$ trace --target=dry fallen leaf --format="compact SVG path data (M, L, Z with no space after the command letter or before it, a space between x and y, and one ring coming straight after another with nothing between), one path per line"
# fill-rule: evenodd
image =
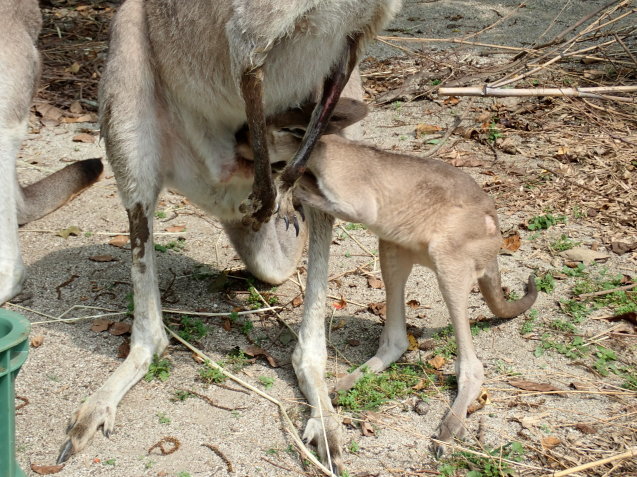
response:
M108 244L119 248L123 248L129 241L129 236L125 235L117 235L111 239L108 243Z
M264 349L257 346L248 346L242 351L247 355L254 358L261 356L267 360L271 367L275 368L279 367L277 361Z
M232 328L232 324L230 320L229 319L225 319L222 325L222 326L224 330L229 332Z
M364 421L360 423L362 435L367 437L376 435L373 427L368 421Z
M609 254L602 252L594 251L584 247L576 247L562 252L561 251L559 255L570 260L584 263L586 265L599 261L604 260L609 258Z
M291 302L293 307L299 307L302 303L303 305L303 299L302 295L298 295Z
M97 120L97 116L91 113L87 113L89 114L84 114L73 117L65 117L61 119L62 124L63 123L77 123L92 122L96 122Z
M75 226L71 226L67 228L59 230L56 234L57 235L61 237L66 239L70 236L77 236L81 233L81 229L79 227Z
M113 335L116 336L120 336L131 332L131 326L129 323L121 322L116 322L112 324L113 325L109 328L109 332Z
M346 323L344 319L340 319L340 320L332 324L331 330L334 331L338 330L344 327L345 327Z
M54 474L60 472L64 468L64 464L58 465L38 465L31 463L31 470L36 473L40 475L47 475Z
M44 340L44 336L42 335L38 335L31 337L30 342L30 343L33 348L37 348L41 346L43 344Z
M356 339L348 339L347 342L347 344L353 347L359 346L361 344L360 340Z
M62 117L64 116L64 112L60 109L50 104L46 103L42 103L36 105L35 109L41 116L43 120L54 122L59 122Z
M381 289L383 288L383 284L382 280L376 277L371 276L367 278L368 285L370 288L377 289Z
M89 143L91 144L95 142L95 136L91 134L85 133L79 133L72 138L72 141L75 142Z
M561 444L561 442L559 438L552 436L548 436L544 438L541 441L543 448L550 449L551 449Z
M386 303L384 302L377 302L373 303L369 303L368 306L368 311L383 318L386 316Z
M75 114L79 114L83 113L83 108L80 102L81 101L76 100L74 101L73 101L69 107L70 112Z
M344 309L346 308L347 304L343 297L341 297L341 299L339 301L332 303L332 305L335 309L339 310Z
M130 351L130 342L127 340L120 344L118 348L117 358L123 359L127 358L128 355Z
M480 160L474 156L469 157L461 157L453 159L448 163L456 167L480 167L484 165L484 162Z
M412 308L410 309L415 309L419 307L420 306L420 302L417 300L413 299L411 300L410 300L406 303L408 307Z
M574 425L575 428L584 434L593 434L597 433L597 431L594 427L587 424L581 423Z
M514 234L504 238L501 247L502 248L508 251L513 252L517 251L521 245L521 239L520 234L516 232Z
M119 260L115 257L111 255L97 255L89 257L89 260L96 262L110 262L117 261Z
M422 135L426 135L435 133L441 131L442 129L440 126L432 125L421 123L416 126L415 130L416 136L417 138L421 136Z
M409 351L413 351L418 350L418 342L414 335L410 333L408 335L407 333L408 343L408 349Z
M184 225L176 225L165 228L166 233L167 232L178 233L183 232L186 230L186 226Z
M446 361L444 357L440 355L436 355L431 359L427 362L431 367L437 370L441 369L444 365Z
M91 330L95 332L102 332L108 330L108 329L113 323L113 321L104 318L100 318L93 321L93 323L91 327Z

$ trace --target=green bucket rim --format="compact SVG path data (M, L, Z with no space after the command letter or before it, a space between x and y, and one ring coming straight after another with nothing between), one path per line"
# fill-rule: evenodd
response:
M0 336L0 353L15 347L28 338L31 326L30 322L23 316L17 313L8 310L0 309L0 322L7 323L10 327L9 333L3 336Z

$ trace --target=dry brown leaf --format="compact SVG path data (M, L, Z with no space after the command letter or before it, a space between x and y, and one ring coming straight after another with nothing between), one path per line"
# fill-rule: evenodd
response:
M50 104L46 103L37 104L35 110L39 113L43 120L51 121L55 122L59 122L62 117L64 116L64 112L60 109Z
M63 117L61 120L62 123L77 123L92 122L96 122L97 120L97 116L91 113L86 113L88 114L84 114L72 117Z
M222 326L224 330L229 332L232 328L232 324L230 320L229 319L225 319L222 325Z
M119 248L123 248L129 241L129 236L125 235L117 235L111 239L108 243L108 244Z
M367 437L376 435L373 427L368 421L364 421L360 423L362 435Z
M89 257L89 260L96 262L110 262L117 261L119 260L115 257L111 255L97 255Z
M383 287L383 281L377 277L369 276L367 279L368 286L371 288L376 289L382 289Z
M74 101L73 101L69 107L69 111L72 113L77 114L82 114L83 112L83 108L80 102L81 101L76 100Z
M516 232L514 234L504 238L501 247L506 250L513 252L517 251L521 245L521 239L520 234Z
M368 306L368 311L383 318L386 316L386 303L384 302L377 302L373 303L369 303Z
M38 335L31 337L30 342L31 347L36 348L40 347L43 344L44 340L44 336L42 335Z
M423 389L425 389L429 387L431 381L427 378L420 378L420 379L417 384L416 384L411 388L415 391L419 391Z
M544 438L543 438L541 442L542 443L542 447L546 449L551 449L561 444L561 440L559 438L552 436L548 436Z
M353 347L359 346L361 344L360 340L356 339L348 339L347 341L348 345L352 346Z
M77 62L74 62L72 65L65 69L65 71L70 73L74 74L78 73L81 67L81 64Z
M178 233L183 232L186 230L186 226L184 225L176 225L165 228L166 233L167 232Z
M347 304L343 297L341 297L341 299L339 301L332 303L332 305L335 309L339 310L344 309L346 308Z
M546 392L563 391L549 384L545 383L538 383L530 381L522 380L511 380L507 383L512 386L527 391L542 392Z
M199 354L193 352L191 355L192 359L197 363L199 364L203 364L205 361L204 357L203 359Z
M267 360L271 367L275 368L280 367L278 363L266 350L257 346L248 346L242 351L247 355L254 358L262 356Z
M456 167L480 167L485 164L475 156L471 156L469 157L461 157L453 159L448 163Z
M444 357L440 355L436 355L431 359L427 362L431 367L437 370L441 369L444 365L446 361Z
M570 382L570 387L576 390L581 391L590 391L596 389L592 385L585 383L576 382L572 382L571 384Z
M416 126L415 130L416 136L417 138L421 136L422 135L426 135L435 133L440 131L443 129L439 126L421 123Z
M113 325L109 328L109 332L113 335L116 336L120 336L131 332L131 326L129 323L121 322L116 322L112 324Z
M31 463L31 470L36 473L40 475L47 475L54 474L60 472L64 468L64 464L56 465L38 465Z
M584 434L593 434L597 433L597 431L594 427L587 424L581 423L574 425L575 428Z
M414 299L410 300L406 303L409 308L414 309L420 307L420 302L417 300Z
M293 307L299 307L302 303L303 305L303 297L302 295L298 295L291 302Z
M95 142L95 138L96 137L91 134L85 133L79 133L72 138L73 143L74 142L91 143L91 144Z
M460 98L455 96L450 96L443 100L443 104L450 105L456 105L460 102Z
M127 340L120 344L118 348L117 358L123 359L127 358L128 355L130 351L130 342Z
M93 323L91 327L91 330L95 332L102 332L108 330L108 329L113 323L113 321L104 318L100 318L93 321Z
M413 334L409 333L407 334L408 342L408 349L409 351L413 351L418 350L418 342L416 338Z
M331 330L334 331L341 329L344 327L345 327L346 323L344 319L341 319L336 322L332 324Z

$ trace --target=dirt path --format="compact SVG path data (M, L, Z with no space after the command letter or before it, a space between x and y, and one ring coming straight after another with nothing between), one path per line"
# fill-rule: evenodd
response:
M344 408L345 460L350 476L465 475L470 469L484 472L493 464L503 476L507 465L521 475L537 475L618 454L635 445L636 337L634 312L637 307L634 291L575 300L576 295L635 283L637 256L634 249L620 255L611 250L636 241L634 209L616 200L631 200L636 165L627 144L611 139L604 128L568 102L512 99L450 100L429 95L419 102L394 101L375 107L365 124L367 140L382 147L420 154L433 146L456 115L463 118L463 134L454 134L439 153L443 159L465 167L496 200L503 231L510 239L509 251L499 257L504 283L519 295L530 272L542 277L545 289L530 313L512 320L493 320L477 292L470 297L470 316L477 321L475 343L486 370L487 404L468 419L469 438L463 445L480 453L493 449L519 463L459 456L436 462L430 451L431 439L453 396L453 343L448 339L447 313L431 272L417 268L410 278L407 295L410 332L418 344L402 358L405 363L432 362L427 370L433 382L397 397L373 411L353 412ZM17 394L29 402L17 415L18 459L23 469L54 463L69 415L121 362L118 353L127 336L94 331L96 316L113 312L107 319L130 323L129 249L108 244L114 236L127 231L127 222L110 169L103 180L60 210L21 229L21 243L29 274L23 296L5 307L23 312L33 323L32 336L44 339L31 353L17 380ZM168 380L142 381L127 394L118 410L116 428L109 440L98 434L89 448L69 461L59 476L283 476L316 475L316 471L304 466L274 406L257 395L212 385L200 376L205 367L180 345L172 343L165 358L171 363ZM257 305L239 261L216 221L207 217L177 194L164 193L157 210L156 239L164 308L184 311L167 317L174 325L188 312L229 312ZM330 328L331 355L328 370L331 377L372 356L382 325L376 304L384 301L384 290L370 286L369 277L379 277L375 239L361 227L342 223L335 231L331 263L330 302L326 310ZM284 402L298 429L302 430L308 414L289 361L296 340L271 312L236 319L202 318L205 336L197 337L196 325L188 333L211 358L234 368L238 375ZM474 40L515 46L531 44L550 24L562 2L532 1L517 11L518 1L410 1L387 35L411 33L428 38L457 36L501 22ZM438 43L421 54L382 62L400 51L380 44L362 68L368 92L376 97L412 71L432 71L430 81L442 79L451 58L470 68L491 59L468 47ZM72 141L81 131L96 137L96 123L74 123L39 127L25 142L18 174L25 183L76 159L104 156L101 144ZM256 284L263 295L282 306L281 319L297 330L302 309L298 304L306 265L301 262L298 276L275 289ZM563 2L568 9L546 35L547 39L604 2ZM574 244L601 254L598 263L583 267L558 252ZM635 462L621 461L580 475L636 475ZM252 360L236 355L258 344L278 363L275 369L263 357ZM153 445L168 436L180 444L175 452L163 456ZM79 320L71 323L50 322L64 313ZM78 226L78 234L63 238L57 232ZM600 318L624 313L625 320L611 322ZM419 126L435 126L430 134L415 133ZM626 120L625 133L635 135L634 124ZM526 381L546 385L538 391L528 384L510 381ZM525 455L516 454L512 441L521 443ZM529 230L529 225L550 225L549 229ZM363 436L360 422L374 431ZM588 189L576 185L585 176Z

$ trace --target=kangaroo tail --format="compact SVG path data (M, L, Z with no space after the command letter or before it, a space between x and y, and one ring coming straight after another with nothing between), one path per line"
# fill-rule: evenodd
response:
M489 308L494 315L500 318L512 318L528 310L533 304L537 297L537 290L533 274L530 275L527 285L527 291L525 295L518 300L510 302L505 299L501 284L499 269L496 258L492 262L487 265L484 275L478 279L479 288Z
M42 217L63 205L73 196L98 180L103 170L101 159L89 159L74 163L22 189L22 199L18 208L18 223L22 225Z

